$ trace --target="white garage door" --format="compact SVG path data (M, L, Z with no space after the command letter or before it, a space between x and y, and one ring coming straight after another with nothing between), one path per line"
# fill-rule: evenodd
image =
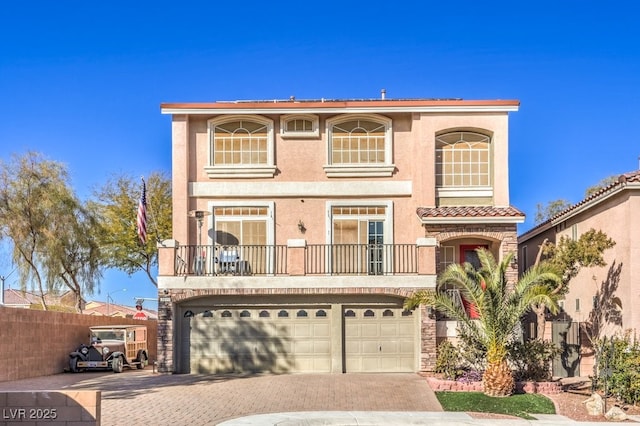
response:
M190 322L188 342L183 342L183 355L187 357L190 372L195 373L245 372L331 372L331 339L330 312L328 307L263 308L243 308L239 307L200 311L184 321Z
M345 369L347 373L358 372L416 372L415 345L415 329L416 325L412 312L407 312L400 308L345 308L343 314L345 326Z

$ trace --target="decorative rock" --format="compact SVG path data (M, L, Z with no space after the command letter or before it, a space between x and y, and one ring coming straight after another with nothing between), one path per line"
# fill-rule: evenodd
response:
M592 416L598 416L603 414L604 410L604 402L601 396L597 393L593 393L587 400L583 401L583 404L585 404L588 414Z
M609 410L605 413L605 417L607 420L616 421L624 421L628 419L627 415L623 410L618 407L614 406Z

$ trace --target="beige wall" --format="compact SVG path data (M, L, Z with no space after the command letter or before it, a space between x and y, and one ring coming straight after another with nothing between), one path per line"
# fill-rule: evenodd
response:
M603 331L607 336L624 329L640 329L640 317L636 308L640 303L640 291L633 277L638 277L631 271L639 272L637 240L638 228L636 214L640 197L629 197L630 192L624 192L567 221L566 228L558 234L571 237L572 227L576 226L578 236L592 228L603 231L617 243L603 254L607 265L603 267L585 268L570 282L570 289L565 299L565 311L577 321L588 321L594 310L593 298L598 293L603 296L605 302L617 297L621 305L621 324L616 324L611 313L617 310L610 306L608 320ZM579 300L580 309L576 311L576 300Z
M482 130L492 135L494 196L494 206L509 206L508 157L508 117L506 113L394 113L381 116L393 119L393 163L397 170L391 177L359 178L328 178L322 166L327 164L326 120L337 115L319 114L320 137L307 139L283 138L279 135L280 115L262 115L273 120L275 140L275 162L278 171L272 179L210 179L203 170L208 163L209 147L207 136L207 120L216 116L173 116L173 179L174 237L181 245L197 243L197 227L195 221L186 217L188 210L210 210L210 202L219 199L230 200L276 200L276 244L284 244L290 238L304 238L310 243L325 244L327 236L326 201L337 199L326 193L334 192L338 197L345 182L371 190L381 188L379 194L346 197L356 199L392 201L395 221L394 243L413 243L424 234L416 213L416 207L436 206L435 185L435 135L446 130ZM259 188L266 194L273 194L281 183L307 183L310 189L324 185L318 195L304 196L288 193L281 196L261 196ZM189 197L192 182L212 183L205 193ZM236 195L241 191L217 192L223 188L235 188L240 188L258 188L250 195ZM296 224L301 220L306 224L307 232L301 236ZM208 233L203 231L203 243ZM212 225L209 218L207 228Z

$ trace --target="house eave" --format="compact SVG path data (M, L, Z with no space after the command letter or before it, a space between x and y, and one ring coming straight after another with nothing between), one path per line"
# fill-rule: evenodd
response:
M421 224L462 224L471 223L494 224L514 224L523 223L525 219L524 217L448 217L436 218L431 217L427 218L420 218Z

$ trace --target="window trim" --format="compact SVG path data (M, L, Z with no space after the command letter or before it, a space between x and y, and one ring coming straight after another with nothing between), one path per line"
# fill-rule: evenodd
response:
M265 218L266 222L266 245L273 245L275 240L274 229L274 217L275 201L216 201L208 203L208 211L215 211L216 208L233 207L263 207L267 208L267 214ZM209 235L215 235L216 230L215 221L217 218L213 215L208 216L207 233L208 244L214 244L213 238ZM237 216L241 218L245 217L249 218L249 216Z
M393 138L392 119L378 114L343 114L327 119L325 124L326 134L326 163L323 167L328 178L345 177L388 177L392 176L396 168L392 158L393 152ZM332 145L333 127L338 124L353 120L364 120L376 122L385 126L385 162L380 164L367 163L355 164L334 164L331 162L332 154Z
M435 165L437 171L437 164L438 138L451 133L475 133L489 138L488 161L489 185L469 186L440 186L436 185L436 197L441 198L450 198L454 197L469 198L480 198L493 197L493 180L495 175L495 171L493 136L493 132L486 129L453 128L439 131L435 133Z
M334 220L333 211L333 207L385 207L384 225L383 244L393 244L394 235L393 234L394 225L393 220L393 201L377 200L350 200L348 201L326 201L326 213L328 220L326 226L326 243L329 245L333 244L333 226ZM368 217L365 215L361 216L353 215L353 217L359 217L357 218Z
M280 121L280 134L282 138L298 138L302 139L307 138L319 138L319 119L317 115L309 114L291 114L281 116ZM298 131L286 131L287 123L294 120L308 120L312 122L312 129L310 132Z
M273 120L257 115L223 115L207 120L207 151L208 163L204 169L209 178L265 178L274 177L276 171L276 167L274 163L274 127ZM238 120L242 120L255 122L266 126L267 130L267 162L264 164L241 164L219 165L214 165L214 129L216 126Z

